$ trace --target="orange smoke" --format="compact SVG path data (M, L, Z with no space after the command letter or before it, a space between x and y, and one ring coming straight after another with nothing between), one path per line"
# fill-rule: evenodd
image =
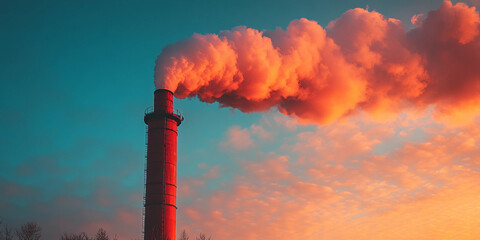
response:
M233 107L245 112L263 111L275 107L284 114L297 117L304 122L328 123L362 110L375 117L391 116L406 108L425 108L431 105L435 106L435 113L440 117L450 117L454 120L475 114L480 108L480 36L480 24L479 15L475 8L461 3L453 4L446 0L438 10L432 11L425 16L416 15L414 21L417 27L407 32L399 20L385 17L379 13L357 8L348 11L339 18L329 23L326 30L315 21L301 19L292 21L286 29L262 32L251 28L239 27L218 34L194 35L190 38L165 47L156 62L155 73L156 88L166 88L172 90L178 98L197 96L203 102L219 102L221 106Z

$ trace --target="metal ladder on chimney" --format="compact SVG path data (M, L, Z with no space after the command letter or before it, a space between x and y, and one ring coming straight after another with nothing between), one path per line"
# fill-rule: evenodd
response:
M145 234L145 213L146 195L146 191L147 171L147 164L148 144L148 124L145 129L145 147L144 166L144 186L143 197L142 216L142 238L140 239L144 240Z

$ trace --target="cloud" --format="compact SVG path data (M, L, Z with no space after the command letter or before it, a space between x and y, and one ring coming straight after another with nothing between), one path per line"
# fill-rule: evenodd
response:
M262 125L253 124L249 127L245 128L238 126L233 126L228 129L226 133L227 139L219 144L222 149L230 150L236 152L248 150L258 146L263 143L271 142L274 140L273 137L275 133L270 131Z
M433 124L427 121L409 125L413 130L405 132L399 137L390 126L403 125L404 118L390 124L381 124L373 122L348 122L304 130L296 135L296 139L284 139L283 145L275 153L257 154L255 158L241 158L238 163L242 170L233 175L233 180L222 183L220 188L211 189L208 182L198 190L197 197L191 197L179 211L179 228L195 233L205 232L218 239L354 239L475 239L478 233L480 212L476 207L480 194L480 188L476 184L480 179L479 158L480 129L477 124L460 127L449 127ZM375 148L396 140L400 141L392 150L382 153ZM425 129L425 140L418 141L414 135L417 129ZM279 155L283 150L289 155Z
M256 135L259 139L264 140L271 140L273 136L273 134L272 133L267 131L266 129L259 125L254 124L250 126L250 127L252 134Z
M0 210L2 221L13 227L17 227L21 224L28 221L37 221L43 230L41 238L50 239L58 239L62 233L75 233L84 231L92 236L101 227L107 230L110 236L117 234L119 239L128 239L141 237L141 224L142 174L142 162L131 160L136 159L143 153L128 146L118 145L109 145L97 140L87 139L78 142L69 149L51 154L44 154L30 157L19 163L6 166L4 177L0 178L0 190L5 197L0 198ZM91 169L101 170L101 175ZM115 159L115 164L111 164L111 159Z
M257 179L262 182L265 181L269 181L273 180L280 181L291 181L293 176L291 174L288 169L290 164L287 156L273 156L270 158L264 159L260 162L251 162L247 161L243 162L243 167Z
M455 123L464 123L470 119L479 112L480 99L478 82L480 78L480 71L474 64L480 60L480 39L479 35L480 23L478 12L473 8L461 3L453 4L446 0L438 10L429 12L419 28L414 29L408 33L409 38L418 53L422 55L425 63L425 68L430 76L429 83L424 92L418 100L423 104L436 104L435 113L437 117Z
M242 128L238 126L233 126L227 131L226 136L227 134L227 139L226 141L221 143L220 146L229 150L238 151L246 150L253 146L254 142L251 138L249 130L247 129Z
M386 17L377 12L358 8L347 11L339 18L329 23L326 29L314 21L303 18L291 21L286 30L260 31L242 26L214 34L195 34L191 38L167 46L158 57L155 69L155 83L157 88L169 88L178 98L197 97L204 102L219 102L221 106L237 108L245 112L265 111L274 107L283 114L297 117L300 122L327 124L364 111L379 120L392 118L401 112L412 108L423 110L433 105L437 119L464 124L479 112L478 81L480 73L475 64L480 61L479 15L475 8L462 3L453 4L446 0L440 8L425 15L415 15L412 20L416 27L408 32L399 20Z
M422 23L424 18L424 14L416 14L411 17L411 23L416 26L421 26Z

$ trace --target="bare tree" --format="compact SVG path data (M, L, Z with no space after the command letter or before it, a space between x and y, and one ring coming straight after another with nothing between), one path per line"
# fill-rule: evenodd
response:
M3 237L4 233L3 235L2 224L2 220L0 220L0 240L1 240L5 239Z
M183 230L181 235L180 236L178 240L189 240L189 237L187 233L186 234L186 230Z
M19 240L39 240L41 236L41 228L37 223L33 222L28 222L24 224L23 223L20 228L16 230L16 235Z
M13 240L14 235L13 234L13 230L5 223L2 227L3 221L0 220L0 240Z
M81 232L83 233L75 234L69 234L65 233L61 236L61 240L91 240L85 232Z
M109 237L106 232L103 228L100 228L97 233L94 239L95 240L109 240Z
M2 220L0 220L0 240L1 240L5 239L3 238L3 234L2 225L1 227L2 223Z
M212 240L211 237L211 236L207 238L205 234L201 233L200 233L198 237L196 237L196 240Z
M3 234L3 240L13 240L13 231L9 226L8 228L8 224L5 224Z

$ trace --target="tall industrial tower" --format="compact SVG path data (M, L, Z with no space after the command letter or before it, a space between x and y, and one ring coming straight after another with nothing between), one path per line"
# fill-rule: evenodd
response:
M177 128L183 120L183 117L173 109L173 93L165 89L159 89L154 92L154 105L153 112L150 108L145 112L144 121L148 126L147 157L144 208L144 240L175 240L176 218L176 197L177 183L176 178L177 154Z

